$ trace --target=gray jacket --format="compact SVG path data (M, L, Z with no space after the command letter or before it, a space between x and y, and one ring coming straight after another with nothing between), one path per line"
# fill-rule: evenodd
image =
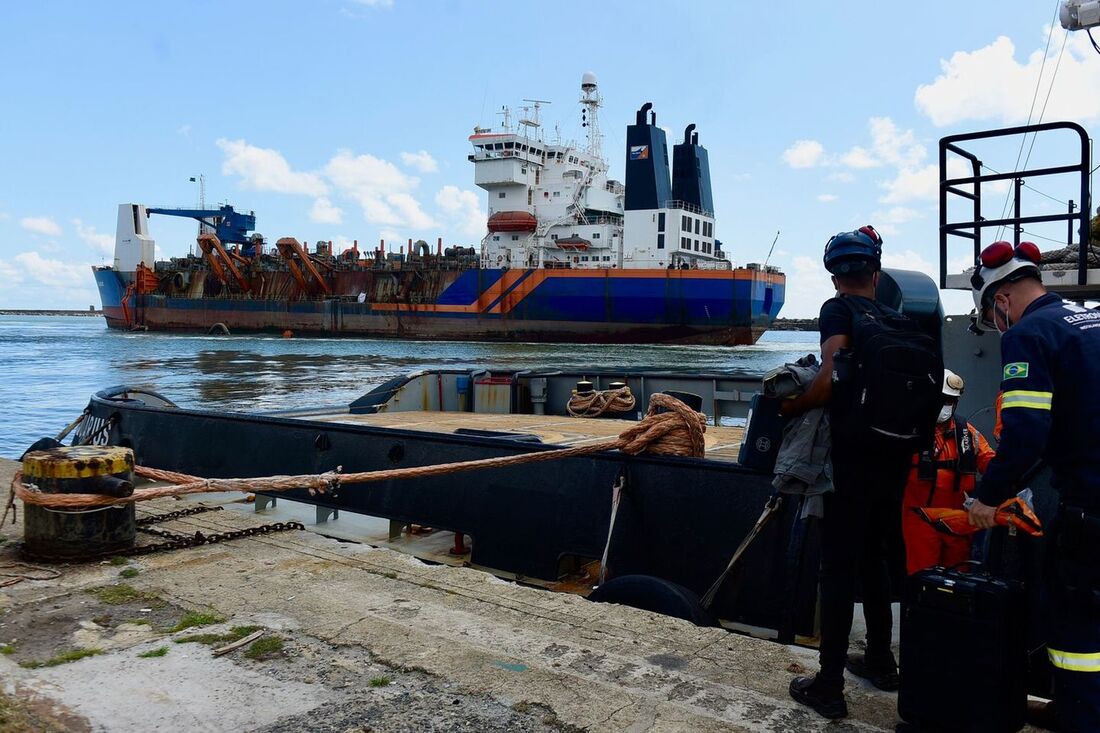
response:
M815 408L794 419L786 426L776 462L773 485L780 493L807 496L801 517L823 517L823 494L833 490L830 451L831 445L828 416L825 408ZM780 398L802 394L819 372L820 366L812 353L792 364L787 364L767 374L764 381L764 394Z

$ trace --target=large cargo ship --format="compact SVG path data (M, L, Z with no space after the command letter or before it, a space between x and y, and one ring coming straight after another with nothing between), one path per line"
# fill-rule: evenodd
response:
M487 232L478 248L410 241L394 253L385 244L360 252L358 241L338 252L330 242L302 243L292 238L279 239L272 248L255 230L255 216L224 206L217 209L164 209L135 204L119 205L114 266L94 268L108 327L134 330L256 332L466 340L617 343L746 344L755 342L777 315L784 300L785 277L777 268L753 264L735 268L716 234L708 155L693 125L687 125L683 142L674 145L671 177L666 136L648 102L627 129L624 184L609 178L599 130L600 95L594 75L584 74L580 103L588 143L583 146L543 134L539 102L526 106L515 125L507 108L500 129L475 128L469 138L476 185L488 192ZM151 214L186 216L200 220L197 254L156 262L147 222Z

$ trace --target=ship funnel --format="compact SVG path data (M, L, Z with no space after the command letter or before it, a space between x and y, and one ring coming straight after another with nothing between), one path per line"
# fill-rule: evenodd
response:
M696 124L689 124L685 130L684 141L674 146L673 163L672 198L690 204L710 213L714 212L707 150L698 144L698 133L694 131Z
M647 102L638 110L635 124L627 127L626 174L626 189L624 206L626 210L648 210L660 208L670 199L671 192L668 161L667 144L664 130L656 126L656 117L652 110L652 103ZM651 116L647 124L647 112Z

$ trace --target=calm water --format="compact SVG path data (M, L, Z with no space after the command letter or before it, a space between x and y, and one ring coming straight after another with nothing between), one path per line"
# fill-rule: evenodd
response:
M280 409L317 404L347 404L385 380L416 369L432 367L475 368L569 368L629 366L632 370L653 369L742 369L760 372L818 349L816 332L771 332L752 347L668 346L613 346L464 343L346 339L166 335L109 331L101 318L0 316L0 457L17 457L37 438L54 435L79 414L94 391L113 385L141 386L160 392L183 407L215 407L247 411Z

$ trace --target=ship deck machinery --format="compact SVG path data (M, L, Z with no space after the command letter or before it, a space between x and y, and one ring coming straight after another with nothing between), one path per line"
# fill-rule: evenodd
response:
M628 368L570 372L552 370L424 371L382 384L348 406L311 408L259 415L178 407L159 395L121 386L94 395L80 434L134 449L137 463L212 478L318 473L340 467L349 472L465 461L596 442L615 436L643 415L654 392L674 391L698 394L709 420L706 456L694 458L599 453L544 464L535 472L524 466L343 487L335 495L281 494L276 511L302 505L317 507L316 531L410 552L431 562L447 561L450 540L418 541L400 530L407 525L425 526L470 538L470 555L458 558L503 577L587 593L593 584L569 585L578 570L602 558L606 544L611 575L642 574L677 583L701 595L720 574L733 551L754 524L772 491L772 475L739 464L742 429L753 394L759 390L761 375L735 372L702 374L683 372L640 373ZM815 636L817 561L816 525L799 519L802 500L792 497L745 555L743 568L718 596L712 609L725 625L787 642ZM883 296L937 332L942 314L934 283L924 275L892 270L884 280ZM624 381L638 400L634 412L607 419L567 417L565 408L573 388L584 378L600 390ZM348 533L349 517L374 517L389 524ZM613 485L623 481L622 497L609 540ZM256 509L269 504L261 495Z

